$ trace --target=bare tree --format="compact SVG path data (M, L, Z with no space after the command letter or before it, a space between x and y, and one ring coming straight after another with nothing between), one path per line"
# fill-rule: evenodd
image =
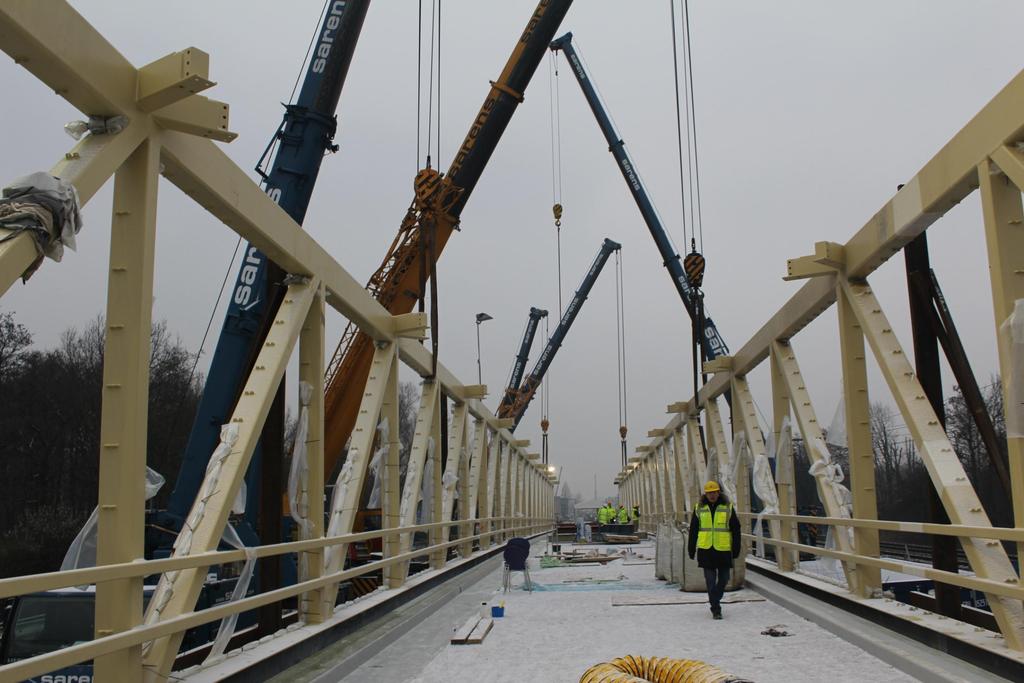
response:
M0 382L22 368L25 356L32 342L32 336L24 326L16 322L13 313L9 312L0 313Z
M401 382L399 386L399 438L401 443L400 454L400 477L403 483L405 476L414 437L419 403L419 392L415 383L411 382Z

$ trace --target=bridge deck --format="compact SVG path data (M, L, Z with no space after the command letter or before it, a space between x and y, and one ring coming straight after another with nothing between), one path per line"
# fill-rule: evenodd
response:
M530 567L535 588L532 594L521 590L522 574L514 574L514 591L502 595L500 560L496 558L407 606L384 627L363 635L357 643L347 639L274 680L285 681L483 681L575 681L591 665L629 654L699 659L759 683L825 680L835 683L846 681L977 680L999 680L964 663L888 633L886 661L903 660L898 669L873 655L881 651L867 644L871 653L793 612L752 589L728 594L722 622L712 620L702 594L681 593L676 586L654 579L654 547L650 542L630 547L636 556L607 563L542 569L538 561L545 543L534 541ZM451 634L486 601L505 601L506 616L498 620L481 645L451 645ZM791 633L777 638L760 634L771 625ZM660 602L686 599L683 604L617 604L624 602ZM813 611L839 610L817 602ZM846 613L831 620L859 621ZM763 577L749 576L754 585L765 585ZM878 632L868 621L860 626Z

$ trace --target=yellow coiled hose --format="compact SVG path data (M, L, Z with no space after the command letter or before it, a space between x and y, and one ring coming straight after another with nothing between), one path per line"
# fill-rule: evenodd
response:
M696 660L636 656L630 655L610 661L598 664L588 669L580 679L580 683L644 683L648 682L663 683L752 683L748 680L731 675L712 665Z

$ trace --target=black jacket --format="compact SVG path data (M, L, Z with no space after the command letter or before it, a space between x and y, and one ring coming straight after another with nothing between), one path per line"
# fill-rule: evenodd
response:
M731 552L714 550L714 548L706 549L697 549L697 540L700 527L699 519L695 509L691 518L688 542L688 554L691 559L696 555L699 568L727 568L732 566L733 559L739 556L741 545L741 527L733 507L729 520L729 526L731 534ZM720 493L717 503L711 504L704 495L698 506L709 505L713 514L718 505L729 502L724 493Z

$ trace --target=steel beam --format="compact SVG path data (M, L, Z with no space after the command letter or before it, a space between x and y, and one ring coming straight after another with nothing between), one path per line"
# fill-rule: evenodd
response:
M307 466L304 476L305 526L300 532L303 539L324 537L324 493L323 450L324 412L323 399L325 363L325 318L323 285L320 284L305 319L299 338L299 380L309 385L312 389L308 407L308 429L305 443ZM324 595L322 589L301 595L299 602L300 619L306 623L320 623L327 616L323 611ZM324 553L322 547L300 554L300 581L319 578L322 574L324 566Z
M775 460L775 472L780 514L796 514L796 501L794 459L792 444L786 450L781 447L784 426L790 416L790 392L784 380L783 373L778 356L775 352L777 342L773 346L770 362L773 407L772 411L775 452L767 454ZM782 571L791 571L799 565L798 553L777 548L778 567ZM783 521L780 526L783 540L798 541L797 525L790 521Z
M843 382L844 417L846 426L853 516L862 519L877 519L876 479L874 454L870 428L869 398L863 330L847 297L840 295L837 303ZM878 557L880 550L877 530L857 527L854 531L854 547L857 553L871 557ZM856 588L860 597L870 597L881 590L881 576L875 567L858 568Z
M914 439L918 451L941 498L951 521L955 524L992 526L927 398L888 321L870 287L865 283L851 283L841 279L843 298L848 303L872 349L882 373ZM973 571L980 577L1018 584L1018 578L1001 543L976 539L962 539L962 544ZM991 609L1009 648L1016 650L1024 649L1024 612L1020 602L987 593Z
M799 431L803 436L808 458L812 465L823 461L829 452L793 349L790 342L777 342L773 343L772 358L777 370L776 376L785 388L784 394L791 403ZM818 497L822 503L827 517L840 518L848 516L833 487L820 477L815 477ZM836 526L834 530L834 537L839 550L849 553L855 552L850 541L849 528ZM853 593L858 591L856 566L844 563L843 568L847 583Z
M194 504L185 523L191 530L191 542L188 547L181 546L183 536L179 535L175 550L175 556L196 554L209 551L217 547L267 414L320 282L314 279L295 283L289 286L234 410L229 424L238 430L238 440L219 463L211 463L200 489L203 493ZM163 574L147 610L146 623L170 619L193 610L206 575L205 569L187 569L173 575ZM144 660L147 681L163 681L169 673L184 633L179 633L154 641Z
M389 381L397 363L397 349L394 343L380 343L375 350L358 417L352 435L345 464L335 485L328 527L328 535L343 535L352 532L357 513L375 438L380 415L386 396L391 397L388 391ZM343 567L348 547L346 543L331 547L326 553L324 574L330 574L338 571ZM338 586L333 584L325 593L324 615L332 614Z
M159 151L158 141L151 139L139 146L115 175L105 331L100 441L97 566L144 559L145 493L149 382ZM142 623L142 577L104 583L97 585L95 632L97 638L128 630ZM142 678L142 648L138 645L95 659L96 677L112 679L119 675Z
M1018 148L1000 147L992 156L1013 183L1008 182L1007 177L995 174L995 166L988 159L982 162L978 170L981 193L995 323L999 344L1000 375L1003 380L1003 397L1008 426L1024 424L1024 407L1019 402L1022 394L1019 387L1014 392L1013 385L1024 381L1015 372L1017 360L1009 343L1009 331L1001 328L1012 315L1016 305L1024 296L1024 213L1022 209L1021 190L1024 186L1024 157ZM1024 526L1024 438L1010 435L1007 439L1014 519L1016 527ZM1024 544L1017 544L1018 557L1024 557Z

